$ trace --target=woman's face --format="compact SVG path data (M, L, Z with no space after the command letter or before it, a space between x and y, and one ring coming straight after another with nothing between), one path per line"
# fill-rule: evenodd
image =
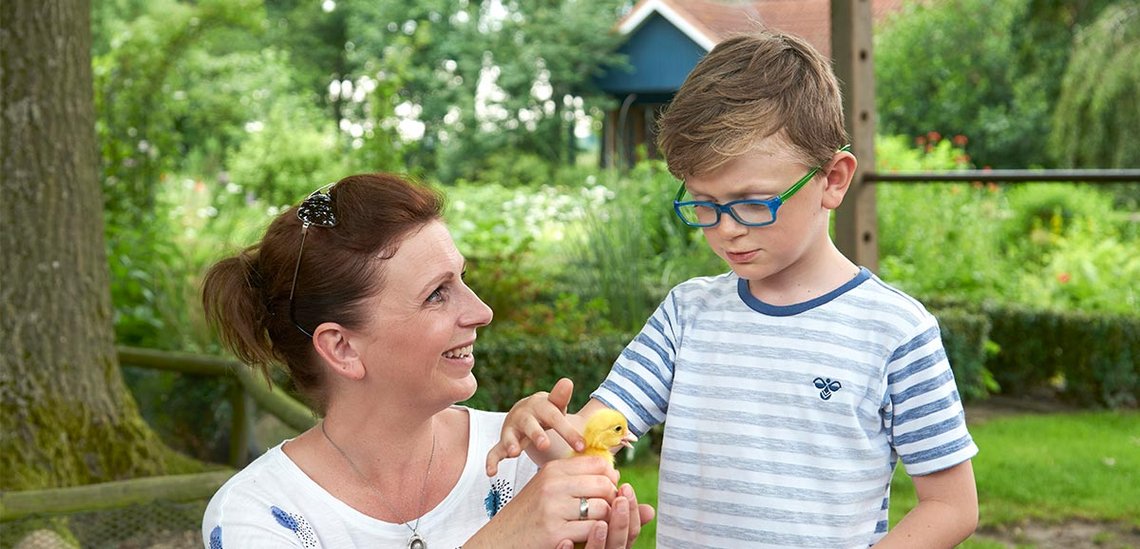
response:
M384 261L381 292L365 303L371 314L363 333L365 341L364 362L369 376L377 375L385 391L391 390L425 403L442 400L449 404L470 398L476 388L473 347L476 337L476 328L487 325L492 320L492 312L462 280L466 260L458 251L445 225L438 220L407 236L393 257Z

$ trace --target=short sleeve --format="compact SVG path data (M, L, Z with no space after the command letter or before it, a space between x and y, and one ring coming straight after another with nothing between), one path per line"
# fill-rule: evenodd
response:
M885 420L891 443L910 476L921 476L946 469L972 458L978 450L967 429L964 412L935 318L926 311L913 334L896 349L889 360L887 377L888 387Z
M668 408L679 339L679 329L675 321L679 318L675 290L667 296L634 339L629 343L616 360L610 372L601 385L591 396L625 415L635 435L641 436L652 427L663 422Z

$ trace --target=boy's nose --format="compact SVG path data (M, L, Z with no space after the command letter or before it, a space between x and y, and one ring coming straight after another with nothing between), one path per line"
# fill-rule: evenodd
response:
M747 232L748 227L741 224L731 215L723 212L717 225L707 230L716 231L719 236L723 238L727 238L739 236Z

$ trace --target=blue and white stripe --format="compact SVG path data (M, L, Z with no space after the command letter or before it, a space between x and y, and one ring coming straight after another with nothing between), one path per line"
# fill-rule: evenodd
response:
M662 547L868 547L885 534L890 480L895 464L901 460L908 473L922 476L968 460L978 451L966 429L961 405L935 319L917 302L863 269L856 278L833 292L803 304L780 308L758 301L748 292L747 283L732 273L690 280L674 288L638 335L621 354L606 380L593 396L626 415L634 432L640 435L654 425L665 422L659 489L658 545ZM822 397L815 379L837 382L840 388Z

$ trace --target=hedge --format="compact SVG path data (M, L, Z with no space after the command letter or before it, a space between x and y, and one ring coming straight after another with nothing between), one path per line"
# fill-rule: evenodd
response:
M567 377L575 382L575 390L570 407L572 412L585 404L590 394L607 375L613 362L633 335L616 334L570 343L551 337L518 334L507 337L492 337L481 338L477 347L477 376L479 387L474 396L465 403L470 406L488 410L507 410L519 399L538 391L548 391L559 378Z
M991 321L983 312L977 312L961 307L954 307L945 309L932 311L939 323L943 342L960 393L964 401L973 401L983 399L999 388L987 366L987 353L990 346Z
M1083 406L1105 406L1111 408L1136 407L1140 399L1140 315L1117 315L1039 310L1021 307L987 305L984 310L992 323L990 337L1001 349L989 360L989 367L1004 393L1014 395L1031 393L1043 387L1056 388L1061 397Z

